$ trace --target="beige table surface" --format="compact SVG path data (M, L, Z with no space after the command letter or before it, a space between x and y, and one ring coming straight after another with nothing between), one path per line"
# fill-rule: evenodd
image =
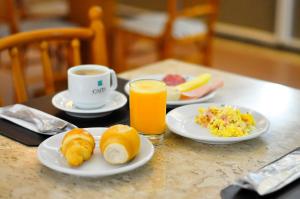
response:
M220 198L220 190L230 184L236 179L252 171L257 169L300 145L300 94L299 90L276 84L214 70L173 60L167 60L121 74L119 76L130 79L144 74L175 73L196 75L203 72L211 72L215 78L222 78L225 82L225 86L212 101L230 103L245 106L257 110L269 118L271 125L269 132L256 139L231 145L211 145L199 143L170 133L166 136L164 144L158 147L152 160L144 166L132 172L109 177L94 179L74 177L53 171L40 164L36 155L36 149L24 146L0 135L0 198L53 198L57 199L64 198L167 198Z

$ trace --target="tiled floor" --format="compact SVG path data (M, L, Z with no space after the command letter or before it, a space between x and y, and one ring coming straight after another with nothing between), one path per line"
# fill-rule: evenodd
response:
M213 52L214 52L213 63L213 68L227 71L257 78L282 84L300 89L300 51L298 54L266 48L234 41L219 38L215 38ZM154 46L150 43L144 41L140 41L134 45L128 64L130 68L134 68L156 61L156 54ZM2 95L4 99L4 104L8 104L13 103L14 99L10 71L10 66L7 61L8 57L5 54L0 57L0 95ZM38 62L39 56L33 52L26 56L31 58L25 72L27 76L27 82L30 86L32 93L36 90L43 88L40 63ZM199 63L199 58L195 46L181 46L176 48L175 53L177 58L185 58L186 61Z

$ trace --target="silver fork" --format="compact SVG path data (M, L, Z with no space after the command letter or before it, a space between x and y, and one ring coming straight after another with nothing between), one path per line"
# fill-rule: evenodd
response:
M25 121L34 125L40 133L51 135L52 135L68 130L75 128L77 128L76 126L72 124L56 118L48 118L43 116L39 114L37 115L30 110L28 109L22 109L14 112L13 112L9 110L4 110L3 109L2 114L7 116Z

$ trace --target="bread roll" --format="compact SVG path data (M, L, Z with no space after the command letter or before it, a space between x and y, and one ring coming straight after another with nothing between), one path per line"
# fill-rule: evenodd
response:
M100 141L100 149L106 161L112 164L122 164L127 162L133 159L138 153L140 149L140 138L137 131L132 127L130 127L126 125L116 125L107 129L103 134Z

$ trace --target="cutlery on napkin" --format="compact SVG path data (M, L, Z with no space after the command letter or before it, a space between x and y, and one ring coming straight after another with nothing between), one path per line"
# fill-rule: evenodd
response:
M19 104L15 104L15 105L3 107L4 108L0 108L0 118L2 118L10 121L16 124L40 134L52 135L65 131L75 128L76 128L76 126L68 122L41 111L24 105Z
M259 171L249 173L249 174L236 182L236 186L237 185L243 188L253 190L257 192L261 196L272 193L282 188L296 180L300 178L300 148L297 149L286 155L266 166L258 170Z

